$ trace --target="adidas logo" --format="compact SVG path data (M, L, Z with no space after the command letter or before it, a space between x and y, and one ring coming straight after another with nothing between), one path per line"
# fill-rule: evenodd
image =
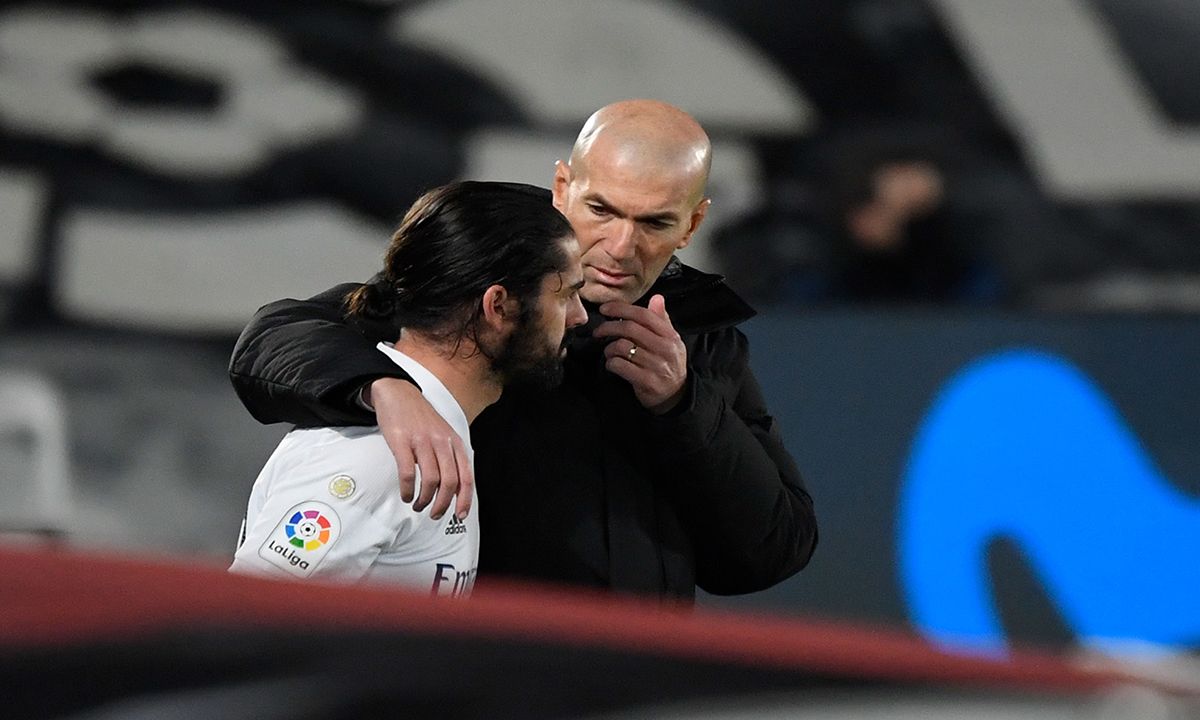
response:
M445 530L445 535L463 534L467 532L467 528L464 522L455 515L452 515L449 523Z

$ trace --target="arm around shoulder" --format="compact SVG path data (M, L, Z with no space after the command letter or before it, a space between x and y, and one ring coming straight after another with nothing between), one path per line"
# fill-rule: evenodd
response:
M302 426L333 425L370 425L375 423L374 415L358 403L358 393L364 384L378 377L408 377L403 371L374 347L379 341L396 339L388 336L391 330L378 324L346 322L341 299L357 285L344 283L307 300L280 300L260 308L238 338L229 365L230 378L239 398L254 417L264 423L287 422Z

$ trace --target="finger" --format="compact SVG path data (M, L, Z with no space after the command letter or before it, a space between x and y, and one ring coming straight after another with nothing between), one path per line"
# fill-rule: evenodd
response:
M612 318L623 317L628 314L635 313L638 306L622 301L608 301L600 305L599 309L604 317Z
M659 332L664 332L666 328L674 329L665 314L656 313L647 308L619 302L610 302L600 306L601 314L608 318L618 319L635 322L654 329Z
M669 323L670 319L669 315L666 310L664 296L660 294L656 294L649 299L648 308L651 312Z
M667 338L678 336L670 322L644 308L638 308L642 312L635 317L607 320L596 326L593 335L603 336L625 335L635 332L640 328L660 337Z
M455 457L454 446L452 438L446 438L444 443L439 443L435 449L441 479L436 490L436 496L430 508L430 516L436 520L441 518L449 507L458 488L459 483L458 472L458 467Z
M420 479L418 495L412 506L415 511L420 512L430 503L434 496L434 492L441 482L441 477L437 459L432 447L427 443L422 443L416 449L416 460L420 471L419 475Z
M403 444L398 452L394 453L397 466L401 497L404 503L412 503L415 493L416 459L411 447Z
M638 356L648 354L647 350L626 339L617 339L605 346L604 353L607 359L613 359L622 360L629 363L636 363ZM636 348L633 353L630 352Z
M600 310L602 315L607 318L641 321L647 321L652 315L648 309L643 307L627 303L614 301L602 304Z
M618 357L606 359L605 366L608 371L627 381L637 391L650 391L653 377L650 372L628 361Z
M607 321L598 325L593 332L593 337L607 338L623 338L640 347L652 348L661 351L664 336L657 333L652 329L646 327L635 321Z
M457 443L455 456L458 467L459 484L457 492L456 515L461 520L465 519L471 510L473 497L473 486L474 482L472 469L465 448Z

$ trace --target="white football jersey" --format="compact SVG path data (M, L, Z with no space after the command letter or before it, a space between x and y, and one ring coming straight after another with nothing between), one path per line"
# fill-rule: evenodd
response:
M396 463L377 427L328 427L292 430L282 440L256 480L250 496L242 537L230 568L232 572L349 581L383 581L426 590L436 595L465 596L474 585L480 540L476 497L470 515L460 522L451 510L436 521L401 501ZM473 472L474 464L467 419L457 402L441 382L418 362L382 342L378 347L417 381L428 401L463 440Z

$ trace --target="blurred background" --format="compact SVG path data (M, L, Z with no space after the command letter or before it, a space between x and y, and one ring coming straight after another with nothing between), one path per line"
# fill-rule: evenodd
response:
M420 191L460 177L548 183L586 116L621 97L660 97L692 112L714 139L713 210L682 260L725 276L761 313L747 325L755 367L816 502L822 541L810 568L772 591L741 598L701 598L708 605L898 626L938 642L1130 651L1200 647L1200 84L1200 4L1172 0L469 0L304 2L0 2L0 524L79 547L142 551L212 566L230 559L251 482L287 427L258 425L240 407L224 374L234 338L258 305L373 275L393 226Z

